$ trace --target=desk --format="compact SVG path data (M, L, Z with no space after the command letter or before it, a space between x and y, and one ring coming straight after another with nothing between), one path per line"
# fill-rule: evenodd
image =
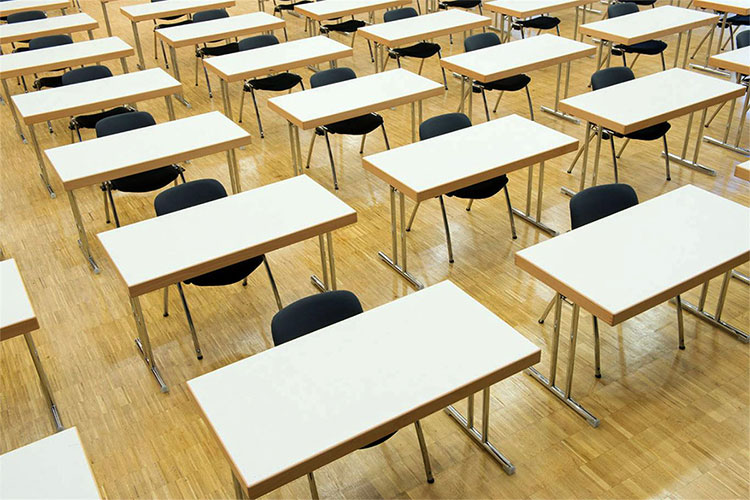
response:
M606 58L602 58L603 50L607 45L620 44L629 45L674 34L679 34L675 50L674 67L678 66L680 50L683 33L687 31L687 37L682 67L686 66L689 50L690 40L693 29L705 26L715 26L720 16L694 10L667 5L659 7L647 9L632 14L581 25L579 29L580 33L602 40L599 46L596 69L600 69L606 60L608 66L611 58L611 51L607 53Z
M555 395L596 427L600 421L571 397L579 312L581 307L613 327L676 296L680 347L684 349L682 317L682 307L690 310L712 324L733 334L747 343L748 335L720 319L732 269L750 260L750 209L691 185L687 185L610 216L517 252L515 256L516 265L556 291L555 326L551 349L551 365L549 379L532 368L531 374ZM563 296L574 303L567 371L564 391L555 385L560 327L561 300ZM702 311L709 280L723 274L724 278L715 316ZM680 299L680 295L703 283L702 304L697 308ZM595 342L598 348L598 330L595 322Z
M64 428L54 401L47 376L40 359L31 333L39 328L39 323L36 317L27 292L14 258L0 261L0 299L0 341L5 341L20 335L23 335L40 380L43 392L50 407L55 426L58 432ZM7 493L5 481L2 481L3 497L11 498ZM1 470L5 479L4 463L0 457Z
M0 481L3 498L12 498L96 499L100 498L98 489L76 427L72 427L58 433L4 454L0 456Z
M585 138L583 144L583 164L579 190L584 190L588 157L589 143L593 138L591 134L591 124L599 125L594 163L592 185L596 185L600 150L602 139L602 127L623 134L627 134L655 124L671 120L689 113L689 118L681 155L669 153L669 159L685 166L710 175L717 175L714 170L698 163L702 135L708 107L739 97L746 91L743 86L679 68L674 68L563 100L559 103L562 111L587 121ZM694 112L702 110L692 161L686 158ZM564 188L566 194L572 193Z
M373 42L375 53L375 72L383 71L389 55L382 48L386 47L392 49L409 44L450 34L489 26L492 22L490 18L459 9L450 9L445 11L384 23L367 26L358 30L361 36Z
M206 10L231 7L235 5L235 0L168 0L164 1L123 6L120 9L121 13L130 20L139 59L139 69L145 69L145 64L137 26L138 22L151 20L154 21L164 17L187 15Z
M233 193L241 191L238 168L234 148L250 144L250 134L217 111L195 116L45 150L46 156L63 183L63 188L67 191L82 248L89 254L84 254L96 274L100 271L91 254L82 217L74 194L74 190L171 164L183 162L226 151L229 176Z
M193 207L98 234L100 240L127 288L139 336L135 341L148 367L159 383L163 393L168 390L157 367L140 305L139 296L214 270L317 236L319 237L323 281L313 275L313 282L320 290L337 289L333 246L332 231L356 222L357 216L354 210L307 176L299 176ZM330 285L326 261L330 267Z
M416 140L417 125L422 121L422 100L434 96L442 95L444 91L443 85L403 69L396 69L290 94L274 97L268 100L268 106L288 121L294 175L302 174L303 168L299 135L299 129L305 130L397 106L402 104L411 103L412 119L412 140Z
M181 90L181 84L160 68L125 74L26 94L14 95L11 99L21 118L27 126L37 158L42 179L52 198L56 197L50 184L41 150L38 143L34 129L35 124L45 121L93 112L111 107L162 97L165 99L170 119L174 121L174 112L171 96ZM89 253L87 248L84 253Z
M484 3L485 9L495 13L495 25L499 27L503 41L508 41L511 36L513 18L520 19L524 19L539 15L575 8L575 17L574 24L573 39L576 40L578 36L579 14L580 9L582 12L582 23L586 23L586 15L587 11L586 6L597 0L496 0ZM507 20L508 30L505 29L507 16ZM499 13L500 21L498 22L497 17Z
M89 40L66 45L8 54L0 55L0 77L8 103L11 97L6 79L70 67L119 58L124 72L128 72L126 57L134 54L133 48L117 37ZM26 142L15 108L12 104L9 108L14 119L16 130L25 144Z
M744 180L750 182L750 161L746 161L746 162L739 164L735 167L735 171L734 175L739 178Z
M70 34L83 31L87 31L90 39L94 39L93 30L98 28L98 22L87 14L81 13L63 16L61 16L10 24L4 24L0 25L0 44L4 44L29 40L39 37L61 34Z
M177 48L189 46L196 46L201 43L210 42L281 29L285 27L285 21L277 17L261 12L257 12L248 14L162 29L155 31L155 36L169 46L174 76L181 81L176 53ZM196 58L196 81L197 83L198 58Z
M404 197L407 196L417 203L505 174L529 167L525 213L514 208L514 214L554 237L558 232L541 223L544 168L545 161L576 150L578 143L576 139L516 115L501 118L363 158L364 169L390 184L392 253L392 258L380 251L379 256L388 265L418 289L424 286L408 271ZM531 214L533 171L535 163L540 163L535 219ZM399 199L401 230L401 263L399 263L395 196L397 191Z
M558 66L554 109L542 105L541 109L558 117L571 120L571 117L558 111L561 87L562 65L566 65L564 97L568 96L571 61L593 55L596 51L596 47L573 40L549 34L537 36L489 47L444 58L440 61L443 67L465 77L462 80L461 109L465 99L464 87L467 79L485 83L554 65ZM468 95L469 103L468 115L472 119L473 97L471 81L469 81Z
M540 350L515 330L448 280L189 381L187 385L231 466L238 495L254 499L382 437L448 406L448 411L474 439L510 472L513 466L489 442L490 387L540 360ZM481 390L483 394L482 432L473 427L473 414L468 422L449 405ZM467 318L471 318L472 328L465 328Z
M741 83L742 75L750 75L750 47L745 47L715 55L710 57L709 64L713 67L729 70L735 73L735 82ZM728 142L731 125L734 115L735 101L731 100L728 117L723 138L721 140L706 136L704 138L705 141L744 155L750 155L750 150L739 145L747 114L750 110L750 86L745 85L746 90L745 97L739 124L735 140L733 144ZM718 113L722 106L715 111L714 116Z
M727 25L727 21L729 13L746 16L750 14L750 0L695 0L694 4L696 8L713 10L722 14L720 23L721 27L720 34L716 49L716 55L721 54L724 34ZM692 68L719 74L723 76L728 76L724 72L713 69L711 65L710 57L712 53L712 44L715 30L712 29L708 31L699 45L699 47L709 38L705 61L703 65L695 64L691 64ZM692 56L695 57L698 49Z
M34 10L39 11L48 11L60 9L63 15L65 14L65 9L69 7L71 1L67 0L11 0L9 1L0 2L0 17L5 17L12 14Z
M352 16L365 13L369 14L370 23L372 23L375 11L411 6L411 0L358 0L354 1L340 0L327 0L295 6L294 10L307 18L311 21L317 21L319 24L325 21L341 18L347 16ZM310 36L315 36L316 32L314 23L310 22L311 29Z

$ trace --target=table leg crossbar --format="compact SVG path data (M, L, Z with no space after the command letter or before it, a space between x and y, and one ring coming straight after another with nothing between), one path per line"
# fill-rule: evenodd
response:
M323 279L322 280L316 275L311 275L311 283L321 292L337 290L336 273L332 234L329 232L325 234L325 239L322 234L318 236ZM330 266L330 283L328 269Z
M391 221L392 251L392 257L389 257L385 252L379 251L378 255L387 265L410 283L415 289L420 290L424 288L423 284L407 270L406 220L405 207L405 198L403 193L398 192L399 202L399 214L400 226L401 258L399 262L399 241L397 227L396 189L391 186L390 191Z

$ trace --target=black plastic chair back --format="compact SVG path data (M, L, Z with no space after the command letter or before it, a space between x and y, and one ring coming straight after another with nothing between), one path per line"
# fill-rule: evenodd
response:
M424 121L419 127L419 132L420 140L424 140L465 128L471 127L471 122L466 114L460 113L449 113L436 116Z
M339 68L334 68L320 71L314 74L310 78L310 84L312 88L320 87L356 78L356 74L352 69L344 67Z
M68 35L62 34L57 35L45 36L34 38L29 41L29 49L33 50L63 45L72 44L73 42L72 38Z
M352 292L340 290L338 291L331 291L306 297L289 305L277 313L273 318L271 324L272 337L275 345L277 346L364 312L358 299Z
M213 20L219 19L226 18L230 17L225 9L213 9L209 10L197 12L193 15L192 19L195 23Z
M746 30L736 35L736 44L737 48L742 48L750 46L750 30Z
M635 13L639 11L637 4L633 3L616 3L609 6L607 10L608 18L613 18L631 14Z
M143 111L137 111L109 117L102 119L97 122L95 127L97 137L102 137L157 124L150 113Z
M76 69L67 72L62 75L62 85L69 85L89 81L110 77L112 76L112 72L105 66L99 65L85 67Z
M468 52L484 48L501 44L501 42L497 34L490 32L485 33L481 33L467 37L464 41L464 46L465 52Z
M251 50L254 49L279 44L278 38L273 35L269 34L267 35L260 35L247 38L239 41L238 45L239 51Z
M419 16L417 12L413 7L406 7L388 11L384 13L384 22L388 22L400 20Z
M588 188L576 194L570 201L571 228L575 229L626 209L638 204L637 194L633 188L626 184L608 184Z
M5 21L9 24L31 21L36 20L46 19L47 17L46 13L42 11L36 10L32 10L30 11L20 12L8 15Z
M226 197L227 193L222 184L218 181L214 179L202 179L184 183L166 190L157 195L154 201L154 206L157 216L163 215Z
M614 85L635 79L635 76L630 68L623 66L617 66L615 67L605 68L594 73L591 78L591 82L592 90L596 90Z

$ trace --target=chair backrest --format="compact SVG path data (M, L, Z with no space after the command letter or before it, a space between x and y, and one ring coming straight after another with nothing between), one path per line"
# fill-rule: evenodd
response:
M596 90L614 85L635 79L635 76L630 68L623 66L614 66L616 67L605 68L594 73L591 78L591 82L592 90Z
M384 12L384 22L388 22L400 20L418 16L417 12L414 8L410 7L405 7Z
M31 11L20 12L8 15L5 21L9 24L43 19L47 18L47 14L43 11L35 10L29 10Z
M64 34L60 34L58 35L45 36L34 38L29 41L29 49L33 50L57 46L71 44L73 43L71 36Z
M340 290L316 294L299 300L289 305L277 313L273 318L271 324L272 337L275 345L277 346L364 312L358 299L352 292Z
M277 37L271 34L264 34L251 37L240 40L238 44L239 51L251 50L253 49L279 44L279 41Z
M750 46L750 30L745 30L736 35L736 44L737 48L742 48Z
M608 7L607 12L608 18L613 18L635 13L639 11L638 5L634 3L614 3Z
M150 113L143 111L137 111L103 118L96 123L95 128L97 137L101 137L149 126L157 124Z
M319 87L344 81L354 79L356 78L356 74L352 69L344 67L339 68L335 68L319 71L310 77L310 84L312 88Z
M472 126L470 119L464 113L446 113L448 114L439 115L426 120L419 125L419 134L420 140L424 140Z
M226 18L230 16L225 9L212 9L194 13L192 18L195 23L199 22L208 21L212 20Z
M104 78L111 77L112 73L106 66L98 65L85 67L71 70L62 75L62 85L69 85Z
M201 179L177 185L159 193L154 200L154 206L157 216L163 215L226 197L227 195L226 191L221 183L214 179Z
M468 52L484 48L501 44L501 42L497 34L490 32L481 33L467 37L464 41L464 48L465 52Z
M591 187L579 192L570 199L571 228L575 229L626 209L638 204L637 194L633 188L626 184L610 184Z

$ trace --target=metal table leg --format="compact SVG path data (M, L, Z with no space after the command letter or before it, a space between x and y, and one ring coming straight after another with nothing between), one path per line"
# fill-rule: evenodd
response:
M78 244L90 266L95 274L99 274L100 270L91 253L90 248L85 229L78 205L73 191L67 191L69 201L75 222L79 237Z
M532 194L534 165L528 166L527 196L525 213L514 207L513 208L514 215L552 236L558 236L558 232L541 222L541 218L543 194L544 168L544 162L541 162L539 171L537 192L536 215L535 217L531 215L531 200Z
M337 290L337 285L333 244L332 232L325 233L325 241L322 234L318 236L319 240L319 245L323 278L322 282L316 275L311 275L311 282L320 292L333 291ZM328 270L330 266L330 285Z
M541 106L541 110L552 115L566 120L576 124L580 123L579 120L572 116L558 110L559 105L562 74L562 64L557 65L558 66L554 108L550 108L546 106ZM570 76L570 69L571 63L569 60L566 64L566 74L565 97L567 97L567 94Z
M581 178L579 184L579 191L583 190L585 186L585 181L587 170L588 162L589 144L592 139L591 134L592 125L591 122L586 122L586 131L583 143L581 146L582 154L582 163ZM561 192L568 196L574 196L576 192L566 187L562 187ZM567 172L570 173L575 165L575 160Z
M51 411L56 430L57 432L64 430L64 427L60 418L56 404L52 396L48 378L41 363L33 338L30 332L26 332L24 336L29 352L31 356L41 383L42 389Z
M35 124L28 124L29 133L39 166L40 170L40 176L51 198L55 198L56 195L49 181L49 177L38 141L34 130Z
M26 145L27 141L23 133L16 109L15 105L12 101L6 79L2 79L2 84L6 97L8 106L11 112L15 124L16 130L19 135L24 143L25 143Z
M137 53L139 59L139 63L137 66L139 70L145 69L145 63L143 54L142 47L136 22L132 21L131 20L131 24Z
M107 3L108 2L101 2L101 6L105 23L108 36L112 38L112 31L110 22L108 14Z
M379 251L378 255L384 262L412 285L415 289L420 290L425 286L407 270L406 220L405 209L405 201L404 194L399 192L399 217L401 228L401 262L399 263L398 247L399 245L397 234L396 193L396 189L391 186L390 191L391 221L392 251L393 257L389 257L385 252Z
M692 125L693 112L689 118L682 150L682 155L678 156L669 152L669 159L679 164L711 176L716 176L716 171L708 167L698 163L698 158L702 141L702 134L705 124L707 112L708 108L704 108L701 113L701 118L699 123L697 139L695 145L692 161L686 158ZM667 152L662 152L663 157Z
M724 76L729 76L729 73L709 66L709 60L712 53L712 47L716 26L712 24L709 28L707 49L704 64L698 64L690 63L691 68L719 75ZM721 53L721 44L725 28L727 23L728 13L724 13L721 19L721 28L718 47L716 54Z
M170 45L169 50L173 66L173 74L175 78L179 82L181 82L181 79L178 65L178 61L176 53L176 49ZM191 106L185 98L182 93L177 93L176 98L184 105L188 108L191 108ZM222 88L225 83L222 79ZM231 120L231 112L229 116Z
M131 306L138 334L135 340L136 345L139 350L144 361L160 386L161 392L165 393L169 391L160 373L155 361L142 310L139 297L130 297Z

